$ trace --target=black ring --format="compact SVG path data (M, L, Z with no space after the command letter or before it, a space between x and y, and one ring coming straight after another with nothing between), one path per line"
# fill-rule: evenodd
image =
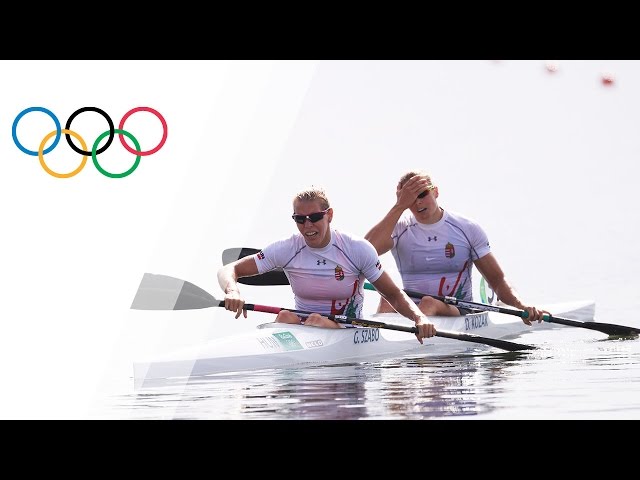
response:
M69 118L66 123L65 130L71 130L70 126L73 119L78 115L86 111L93 111L102 115L107 121L109 125L109 132L110 134L108 140L104 146L96 151L96 155L103 153L110 145L114 138L115 128L113 122L107 113L101 109L96 107L84 107L75 111ZM82 150L75 146L69 134L65 134L69 146L76 152L82 155L91 156L92 152Z

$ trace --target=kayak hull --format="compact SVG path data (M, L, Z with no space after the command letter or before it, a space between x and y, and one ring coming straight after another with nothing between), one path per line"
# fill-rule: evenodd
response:
M423 339L422 345L412 333L382 328L342 328L334 329L292 324L278 324L273 322L263 324L252 330L241 334L212 340L204 344L193 346L150 359L144 359L134 362L134 378L137 383L150 379L205 376L215 374L264 369L318 365L373 360L393 356L435 356L484 352L493 348L481 343L438 337ZM505 340L515 338L529 331L553 328L568 328L552 323L537 323L532 326L525 325L519 317L493 312L481 312L464 316L446 317L429 317L437 329ZM592 302L574 302L553 305L549 311L581 321L593 321L596 305ZM376 314L371 318L389 324L412 326L413 322L397 314Z

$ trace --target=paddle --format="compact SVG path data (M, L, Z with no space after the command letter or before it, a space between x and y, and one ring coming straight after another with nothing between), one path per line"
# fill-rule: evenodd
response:
M256 285L260 286L269 285L289 285L289 281L284 272L280 267L271 271L251 277L243 277L238 279L238 283L249 285ZM246 247L244 248L233 248L225 249L222 253L222 257L223 265L226 265L244 257L256 254L261 250Z
M543 320L549 323L554 323L599 331L612 336L636 336L640 334L640 329L621 325L596 322L584 322L556 316L544 314ZM432 295L425 295L420 293L404 290L410 297L417 298L428 296L438 299L448 304L485 311L491 311L513 315L526 319L529 313L523 310L495 306L482 303L460 301L454 297L447 297ZM281 269L277 269L264 274L251 277L243 277L237 282L253 285L288 285L287 277ZM259 252L260 250L246 247L241 249L236 248L223 251L223 264L227 264L239 258ZM366 283L364 289L375 290L373 285ZM234 253L238 256L230 261Z
M586 322L555 316L548 314L543 314L543 321L599 331L608 335L621 336L635 336L640 333L640 329L626 326L605 323L593 322ZM497 312L517 316L523 318L528 318L528 311L512 308L508 308L480 303L460 300L454 297L447 296L427 295L417 292L408 290L404 290L408 296L418 299L427 296L440 300L447 304L468 308L480 310ZM365 283L364 288L370 290L376 290L374 286L369 283Z
M201 288L187 281L165 275L145 273L130 308L141 310L177 310L198 309L212 307L224 307L224 301L217 299ZM442 331L438 330L435 336L489 345L508 351L533 350L537 347L464 333ZM402 331L417 334L417 328L399 325L389 324L373 320L359 319L341 315L324 315L339 323ZM300 310L252 304L244 304L245 309L266 313L278 314L282 310L287 310L305 318L314 313Z

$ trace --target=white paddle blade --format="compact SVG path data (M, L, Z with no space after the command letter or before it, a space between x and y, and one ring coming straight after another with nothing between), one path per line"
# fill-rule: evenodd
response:
M220 302L207 292L191 283L174 277L158 274L145 273L142 279L135 297L130 308L140 310L181 310L206 308L214 306L218 306Z

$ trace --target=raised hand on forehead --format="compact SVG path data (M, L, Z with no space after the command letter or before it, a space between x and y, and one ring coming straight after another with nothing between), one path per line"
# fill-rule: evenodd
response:
M415 175L409 179L402 185L398 183L396 192L397 198L397 205L404 208L409 208L415 201L418 195L429 188L431 185L429 178L425 175Z

